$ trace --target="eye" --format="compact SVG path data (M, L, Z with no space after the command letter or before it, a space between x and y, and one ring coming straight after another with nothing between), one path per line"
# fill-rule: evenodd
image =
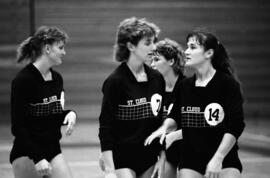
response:
M187 49L193 49L191 50L196 49L196 46L192 44L190 45L189 46L188 44Z
M154 57L153 60L154 62L158 62L160 59L158 57Z
M145 43L146 47L147 46L151 45L151 41L149 40L148 39Z

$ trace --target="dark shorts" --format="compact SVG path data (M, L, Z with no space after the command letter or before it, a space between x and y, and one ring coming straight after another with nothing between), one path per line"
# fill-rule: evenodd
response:
M181 168L184 168L191 169L198 172L203 175L205 174L207 164L211 159L213 157L203 157L202 155L198 155L189 153L184 152L186 153L183 156L183 164L181 164ZM225 158L224 158L222 166L223 170L225 168L235 168L242 172L242 165L240 160L238 154L237 150L231 150Z
M183 155L182 150L182 141L180 140L173 142L171 146L166 150L166 157L167 161L171 164L176 168L181 165L182 153Z
M139 145L125 145L117 146L113 151L113 157L115 168L115 169L128 168L132 170L136 173L136 176L139 176L156 163L160 151L160 147L153 145L148 146L144 146L143 144Z
M49 162L56 156L61 153L62 153L59 141L54 143L44 144L37 144L38 149L41 151L45 159ZM15 141L12 148L10 155L10 162L12 165L12 162L16 159L20 157L26 156L30 158L31 159L33 159L27 148L21 143Z

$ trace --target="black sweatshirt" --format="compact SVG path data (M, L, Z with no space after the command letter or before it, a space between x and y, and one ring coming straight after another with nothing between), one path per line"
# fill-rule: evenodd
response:
M183 129L184 150L190 153L198 154L213 155L220 144L225 133L229 133L235 136L237 140L243 131L245 125L243 120L244 116L242 107L243 103L243 99L239 83L232 77L221 72L217 71L206 87L196 87L195 84L196 76L184 80L177 85L174 93L176 100L169 117L175 119L179 127ZM236 143L231 151L238 148Z
M61 136L61 132L60 128L66 115L71 111L68 110L64 111L63 108L64 103L63 80L60 74L51 69L52 77L52 81L45 81L39 71L33 64L29 64L19 72L12 82L11 95L11 118L12 124L11 131L15 138L14 145L18 145L22 146L24 150L28 150L28 153L35 163L36 163L44 158L44 154L39 147L39 143L43 143L59 142Z
M143 145L145 139L162 124L162 113L161 111L163 95L165 90L165 82L161 74L145 65L145 71L147 75L148 81L144 82L138 82L124 61L105 81L102 88L103 96L102 106L99 121L100 121L99 136L101 144L101 151L112 150L117 145L131 145L136 144Z
M179 75L177 80L174 87L173 91L166 91L164 95L163 110L163 119L165 120L168 116L168 115L170 112L173 106L173 104L175 99L173 95L173 92L176 87L175 86L176 86L186 77L183 75Z

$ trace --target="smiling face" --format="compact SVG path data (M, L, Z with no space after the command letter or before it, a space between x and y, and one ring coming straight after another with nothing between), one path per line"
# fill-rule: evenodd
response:
M154 40L156 38L152 37L146 37L142 38L138 43L136 47L135 45L133 49L131 52L135 57L143 62L146 62L150 60L151 59L151 55L155 47Z
M60 42L56 42L51 45L49 45L49 51L48 56L53 66L54 65L60 65L62 63L62 59L63 57L66 53L64 48L64 44L65 45L63 41L58 41Z
M199 44L199 43L196 37L195 36L191 36L188 40L187 45L187 49L185 51L185 55L186 57L185 62L185 66L195 68L197 68L204 64L207 60L206 60L207 58L205 50L203 46Z

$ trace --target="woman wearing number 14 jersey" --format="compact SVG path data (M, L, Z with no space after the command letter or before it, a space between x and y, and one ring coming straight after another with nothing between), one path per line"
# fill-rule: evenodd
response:
M242 166L238 156L238 151L237 140L244 128L243 115L243 107L242 109L243 100L239 82L234 77L228 56L226 50L213 34L202 31L194 31L187 36L187 49L185 50L186 60L185 66L195 69L195 76L185 79L176 86L175 91L175 102L171 112L161 128L150 136L147 140L148 144L154 138L158 136L162 138L164 134L177 125L182 128L183 140L183 155L181 169L179 173L181 178L212 178L216 177L223 178L239 178L242 170Z

